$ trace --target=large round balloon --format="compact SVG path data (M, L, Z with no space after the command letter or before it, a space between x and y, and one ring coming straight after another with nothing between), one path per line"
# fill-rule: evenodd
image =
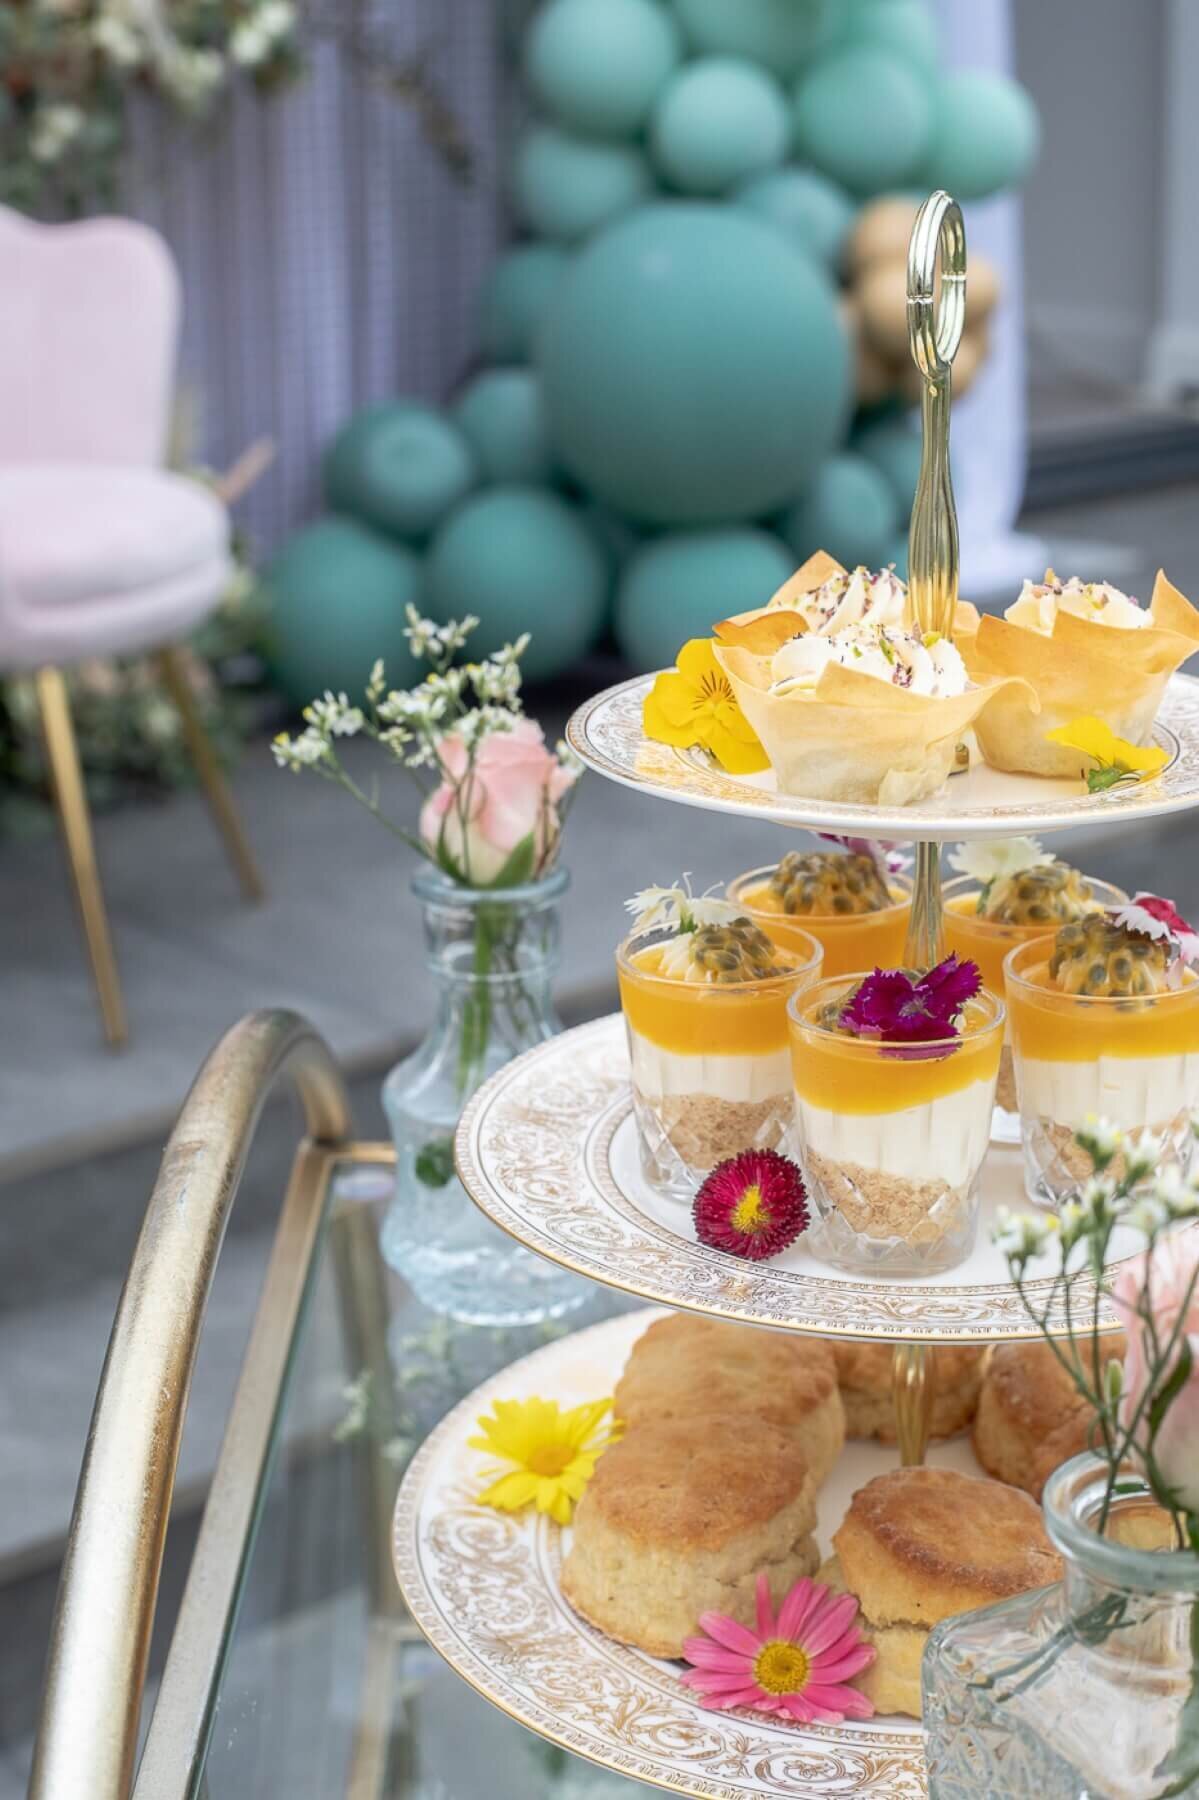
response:
M890 50L856 43L821 58L799 84L794 108L797 143L806 160L857 195L873 195L911 180L923 166L931 141L933 120L929 85L910 63Z
M933 185L943 186L961 200L981 199L1024 179L1040 150L1041 125L1033 100L1019 84L1002 74L978 70L965 70L949 74L941 84L936 100L934 130L926 168Z
M642 208L601 235L574 259L550 305L538 343L549 431L557 456L585 487L633 517L660 524L692 524L758 517L792 497L841 437L849 400L849 349L830 282L811 259L794 250L777 231L735 207L676 204Z
M483 372L470 382L453 408L454 417L473 450L486 481L494 483L540 483L550 478L551 456L546 433L540 379L528 368L502 368Z
M266 656L275 686L297 708L328 689L356 698L366 686L375 659L383 659L389 684L404 688L420 677L405 636L406 607L420 598L420 562L413 552L352 519L330 517L303 529L285 542L267 569L265 586L272 606Z
M480 298L480 335L483 352L492 360L503 363L519 363L530 357L534 336L550 298L567 263L567 252L551 244L528 244L508 252L495 263L486 280Z
M570 135L548 125L535 125L526 130L517 146L513 167L513 197L523 222L539 235L568 244L580 240L646 197L655 186L645 155L633 144L592 141Z
M910 515L921 465L921 439L919 433L905 415L892 416L870 421L854 432L850 448L875 465L889 484L898 504L901 522L906 522Z
M880 565L900 522L898 503L889 483L878 468L862 456L849 452L827 459L797 504L785 516L780 529L800 563L822 548L848 567L864 564L872 568Z
M493 488L473 497L447 521L432 544L425 567L425 604L439 622L471 612L481 621L471 640L471 654L484 657L528 631L532 639L521 665L528 680L545 680L568 668L591 647L603 627L609 581L608 562L575 511L559 497L542 489L513 486Z
M781 164L786 153L790 130L787 104L781 88L768 74L742 59L711 57L689 63L670 80L655 107L651 128L651 151L656 167L670 185L686 194L719 195L749 176Z
M638 670L657 669L672 665L682 644L694 637L710 637L714 621L765 604L792 573L795 562L785 543L761 530L716 528L656 537L633 554L625 568L617 595L615 629L623 654Z
M754 177L737 191L736 201L783 231L794 244L814 255L832 269L838 268L855 216L856 207L845 191L815 170L791 166Z
M844 0L798 0L673 0L687 40L701 53L743 56L757 62L784 78L793 76L807 58L816 52L828 35L834 7Z
M411 403L385 403L359 411L335 437L325 455L323 467L325 494L332 509L354 515L397 536L417 540L427 535L473 486L478 475L470 446L456 426L434 410Z
M641 128L661 88L682 54L678 31L671 14L653 0L553 0L533 19L526 42L525 71L532 92L567 129L604 136L632 136Z
M846 32L851 41L864 42L893 51L910 63L927 79L935 79L940 67L940 55L936 25L926 0L854 0L846 19Z

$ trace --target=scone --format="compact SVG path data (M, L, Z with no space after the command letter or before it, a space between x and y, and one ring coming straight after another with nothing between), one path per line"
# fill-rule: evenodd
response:
M815 1488L796 1438L754 1415L708 1415L660 1421L631 1431L602 1456L575 1513L573 1540L561 1572L561 1589L574 1610L609 1636L661 1657L678 1658L704 1611L717 1610L749 1626L755 1619L755 1581L760 1570L767 1574L776 1605L798 1579L813 1572L820 1558L814 1542Z
M892 1375L895 1345L888 1343L834 1341L832 1347L846 1422L846 1435L851 1438L876 1438L889 1445L897 1442L892 1385ZM973 1418L978 1398L985 1347L937 1346L931 1353L931 1376L935 1385L931 1416L931 1437L944 1439L964 1430Z
M994 1346L986 1361L972 1434L974 1449L980 1463L994 1477L1023 1489L1038 1500L1048 1476L1063 1462L1088 1448L1089 1432L1094 1415L1047 1343L1037 1341ZM1123 1359L1126 1346L1123 1334L1114 1333L1101 1341L1101 1360Z
M821 1485L842 1451L845 1423L832 1348L824 1340L798 1338L747 1326L678 1314L656 1321L635 1344L615 1393L614 1413L628 1428L715 1413L754 1414L797 1439L815 1484Z
M853 1593L859 1600L858 1626L877 1651L876 1661L853 1681L883 1714L921 1715L921 1660L930 1629L944 1619L1056 1581L1061 1573L1060 1562L1044 1533L1038 1509L1028 1496L1004 1484L935 1467L895 1468L859 1489L833 1539L835 1554L822 1568L818 1578L836 1591Z

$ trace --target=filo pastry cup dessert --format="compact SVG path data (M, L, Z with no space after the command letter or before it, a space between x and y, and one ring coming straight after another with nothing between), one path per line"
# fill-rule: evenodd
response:
M1018 600L999 619L960 602L955 621L954 639L973 681L984 682L1003 677L1022 678L1000 690L976 724L977 741L985 761L1004 771L1070 779L1079 774L1079 751L1048 741L1047 734L1085 717L1097 717L1120 738L1137 746L1147 741L1171 675L1199 648L1199 612L1159 571L1148 609L1109 584L1058 579L1050 569L1041 583L1026 582Z
M646 890L629 903L641 924L617 950L618 981L629 1046L632 1090L643 1176L659 1195L689 1204L704 1177L719 1163L747 1149L778 1149L788 1133L792 1110L786 1010L790 996L820 974L821 948L813 938L786 948L774 944L749 918L724 901L694 898L680 888Z
M780 791L805 797L858 804L907 805L937 791L953 769L958 742L1011 679L1000 675L973 682L952 642L935 634L917 635L895 616L899 584L892 575L876 605L871 598L875 588L862 582L862 604L848 620L842 583L856 580L823 554L804 566L768 607L717 624L714 654L773 766Z
M787 853L778 864L747 871L727 887L727 899L753 919L774 942L786 948L801 944L811 934L824 950L823 973L827 977L875 967L895 966L902 956L910 913L912 883L907 875L889 870L880 848L860 840L862 847Z
M795 996L789 1006L796 1127L800 1159L814 1218L806 1241L813 1254L839 1268L919 1276L958 1265L972 1250L977 1228L980 1172L988 1145L1004 1023L1003 1002L980 987L977 969L951 958L920 979L898 969L819 983Z

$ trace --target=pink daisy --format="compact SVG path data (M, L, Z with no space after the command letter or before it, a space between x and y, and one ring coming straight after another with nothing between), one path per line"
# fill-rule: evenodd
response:
M776 1620L772 1608L767 1576L757 1577L757 1632L718 1612L705 1612L699 1622L703 1635L685 1641L684 1656L693 1666L680 1679L699 1693L702 1705L716 1710L742 1706L808 1723L840 1724L845 1717L873 1717L873 1703L846 1683L872 1663L876 1654L853 1623L859 1605L854 1595L833 1596L829 1588L806 1577L796 1582L783 1601Z

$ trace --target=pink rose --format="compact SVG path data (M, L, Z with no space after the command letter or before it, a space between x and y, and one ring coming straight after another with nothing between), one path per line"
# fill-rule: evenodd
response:
M1124 1325L1128 1340L1121 1405L1121 1421L1128 1427L1145 1392L1149 1376L1151 1354L1146 1325L1136 1310L1145 1286L1159 1344L1164 1346L1179 1323L1192 1352L1193 1366L1189 1378L1168 1407L1155 1441L1155 1458L1167 1483L1175 1490L1184 1509L1199 1513L1199 1292L1187 1293L1199 1262L1199 1229L1194 1228L1160 1239L1151 1253L1147 1251L1121 1265L1113 1290L1113 1303ZM1137 1429L1138 1442L1145 1439L1145 1419Z
M438 861L474 887L494 886L517 849L528 841L531 855L518 880L541 873L560 832L559 802L576 780L576 772L563 766L545 746L542 728L534 721L521 718L510 731L493 732L481 742L471 774L467 749L458 733L441 738L437 751L447 777L424 804L420 819L420 835Z

